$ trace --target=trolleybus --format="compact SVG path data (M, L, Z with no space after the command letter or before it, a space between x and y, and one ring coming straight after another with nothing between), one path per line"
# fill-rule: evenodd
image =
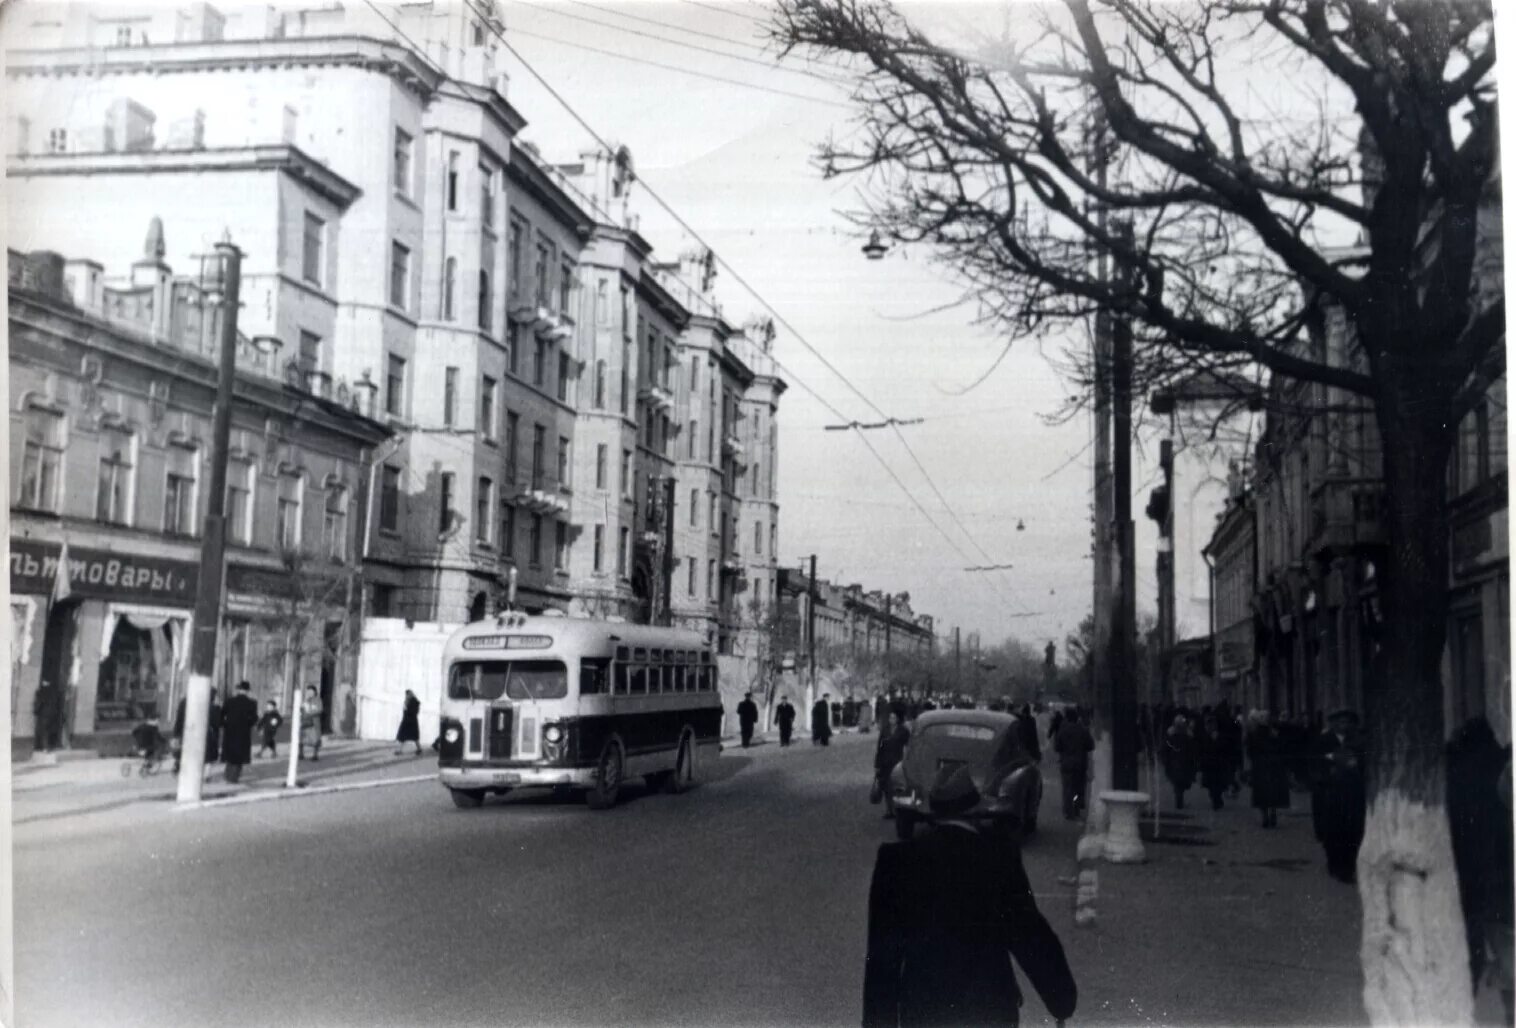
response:
M462 627L443 648L444 692L440 710L439 779L459 807L478 807L488 794L535 786L582 789L592 810L613 807L624 783L635 774L676 793L691 786L703 761L719 754L722 713L714 654L699 633L684 630L586 619L508 613Z

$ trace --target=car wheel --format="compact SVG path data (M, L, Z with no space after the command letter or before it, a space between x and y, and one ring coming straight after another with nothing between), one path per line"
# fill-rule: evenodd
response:
M591 810L605 810L614 806L618 798L623 779L624 766L620 747L615 741L607 743L602 753L595 773L594 782L586 794L586 803Z
M894 821L897 838L902 841L907 841L912 838L916 825L916 818L897 809Z
M482 789L449 789L453 803L460 809L472 809L481 806L487 793Z

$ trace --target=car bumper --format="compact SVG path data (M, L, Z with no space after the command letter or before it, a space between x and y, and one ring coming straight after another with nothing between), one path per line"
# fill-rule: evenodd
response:
M539 786L561 786L590 787L595 773L593 768L518 767L506 768L465 767L461 768L442 768L439 772L439 783L450 789L492 789Z

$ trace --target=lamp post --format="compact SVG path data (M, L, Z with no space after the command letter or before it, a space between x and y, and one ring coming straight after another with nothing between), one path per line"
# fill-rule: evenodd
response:
M188 680L177 802L198 802L202 793L210 707L214 676L224 579L226 475L235 374L241 254L227 233L208 259L208 298L222 307L220 364L213 430L210 479L200 561L192 643L190 676Z

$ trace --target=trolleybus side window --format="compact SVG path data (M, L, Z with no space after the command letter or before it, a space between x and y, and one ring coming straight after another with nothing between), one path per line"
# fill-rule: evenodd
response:
M610 693L610 683L609 670L611 662L608 658L585 658L580 661L580 683L579 690L581 695L590 695Z
M662 663L664 654L662 649L654 648L649 651L649 672L648 693L657 694L663 691L664 684Z
M630 647L619 645L616 649L615 663L613 667L612 692L617 695L626 695L629 690L629 664L631 657Z
M633 663L630 670L629 679L629 692L634 695L647 693L647 649L639 647L633 650Z

